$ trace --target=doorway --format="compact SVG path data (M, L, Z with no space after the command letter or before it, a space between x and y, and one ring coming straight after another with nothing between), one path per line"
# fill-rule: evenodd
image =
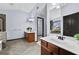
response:
M40 38L43 37L44 37L44 18L40 17L37 17L37 41L40 41Z
M0 14L0 31L6 31L6 15L4 14Z

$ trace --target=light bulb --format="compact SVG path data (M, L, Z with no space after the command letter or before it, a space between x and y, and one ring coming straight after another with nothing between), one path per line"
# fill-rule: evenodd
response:
M34 19L29 19L29 21L34 21Z
M59 5L55 7L58 8L56 9L60 8L60 5Z
M56 3L52 3L52 5L56 5Z

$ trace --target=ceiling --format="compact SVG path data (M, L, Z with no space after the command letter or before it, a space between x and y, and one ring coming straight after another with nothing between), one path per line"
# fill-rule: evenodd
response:
M38 14L43 15L45 14L46 7L45 9L46 3L38 3L36 6L40 7L39 8L37 11Z
M58 9L65 6L67 4L65 3L50 3L50 10L57 9Z
M37 3L0 3L0 10L18 10L23 11L29 13L33 8L36 4Z

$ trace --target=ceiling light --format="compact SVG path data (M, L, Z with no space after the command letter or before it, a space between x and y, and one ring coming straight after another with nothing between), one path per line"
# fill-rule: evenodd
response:
M56 3L52 3L52 5L56 5Z
M58 8L56 9L60 8L60 5L59 5L55 7Z
M29 20L29 22L33 22L34 20L35 19L31 18L27 20Z

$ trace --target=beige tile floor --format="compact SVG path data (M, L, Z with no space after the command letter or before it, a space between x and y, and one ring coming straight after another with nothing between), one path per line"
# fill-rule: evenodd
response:
M7 41L7 45L6 43L7 47L0 52L0 55L41 55L41 49L40 44L39 46L36 42L30 43L27 42L23 39L16 39L18 40Z

